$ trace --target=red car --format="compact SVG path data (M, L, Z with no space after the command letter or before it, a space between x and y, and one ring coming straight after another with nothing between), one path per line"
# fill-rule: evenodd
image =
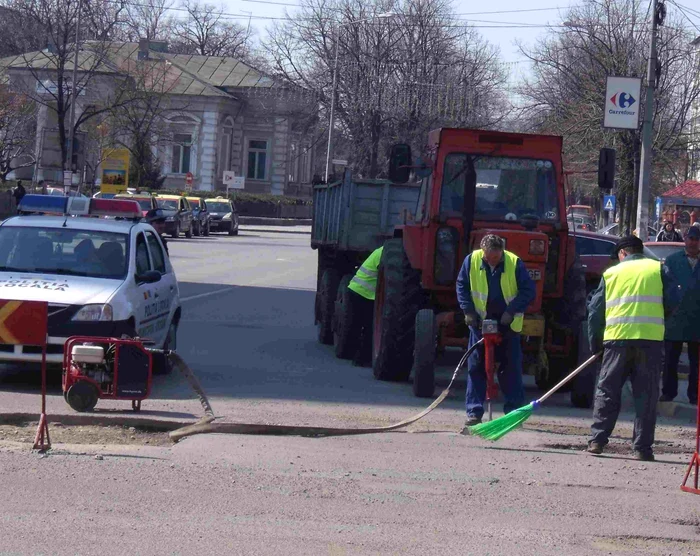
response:
M584 231L576 229L575 238L576 252L579 256L582 264L585 270L587 292L591 291L599 285L603 272L617 262L609 257L616 243L619 238L613 236ZM575 234L571 231L570 236Z
M649 251L653 257L663 262L668 256L685 248L685 244L682 242L645 242L645 251ZM651 256L648 253L647 256Z

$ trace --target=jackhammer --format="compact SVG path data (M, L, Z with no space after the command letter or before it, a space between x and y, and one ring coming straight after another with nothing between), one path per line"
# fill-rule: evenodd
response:
M493 420L493 413L492 402L498 395L498 385L495 381L496 366L495 355L495 347L502 342L502 337L498 329L498 321L487 319L482 322L482 335L484 342L484 366L487 380L486 399L489 417L489 421Z

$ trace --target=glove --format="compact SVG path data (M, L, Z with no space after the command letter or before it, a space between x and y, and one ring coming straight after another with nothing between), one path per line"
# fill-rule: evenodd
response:
M507 312L504 312L500 320L500 324L504 326L510 326L512 323L514 319L513 315Z
M473 327L477 326L478 320L478 315L474 313L465 313L465 323L469 326Z

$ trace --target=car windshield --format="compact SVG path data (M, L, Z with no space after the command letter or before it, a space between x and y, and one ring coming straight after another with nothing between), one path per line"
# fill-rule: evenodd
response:
M200 204L200 200L198 199L188 199L189 202L193 209L195 208L199 208Z
M0 228L0 271L85 276L100 278L124 279L127 272L127 246L128 234L88 230L78 230L62 228L44 228L5 226Z
M174 210L178 210L178 200L174 199L165 199L159 198L156 200L159 208L169 209Z
M440 213L448 216L462 213L464 202L464 187L469 171L468 160L472 157L476 174L476 202L474 218L480 220L518 220L525 216L533 216L543 220L558 220L558 205L555 170L551 161L546 160L478 155L468 155L464 153L452 153L445 159Z
M209 212L222 213L227 213L232 211L230 203L222 201L209 201L207 205Z

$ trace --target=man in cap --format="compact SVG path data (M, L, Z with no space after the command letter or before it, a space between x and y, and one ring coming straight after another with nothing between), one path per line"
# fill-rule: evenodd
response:
M590 347L594 353L604 351L595 397L592 432L587 452L597 455L602 453L615 426L620 411L622 390L627 377L631 379L636 416L634 424L633 445L635 458L645 461L654 461L653 449L660 374L663 358L665 320L677 303L677 288L669 272L660 262L643 257L643 241L634 236L625 236L618 241L610 257L619 260L619 264L606 270L598 288L594 293L589 304L588 326Z
M147 212L145 218L145 222L151 224L160 237L166 252L169 256L169 252L166 239L164 238L166 217L161 208L155 208L157 209L152 209Z
M700 267L697 263L700 255L700 228L692 225L685 234L685 248L668 256L664 264L679 285L681 301L676 312L667 320L665 332L665 365L663 374L662 395L659 401L666 402L672 401L678 393L678 362L684 343L687 342L690 366L689 370L687 395L691 404L697 404L698 392L698 374L700 339L700 292L697 283L700 272Z

